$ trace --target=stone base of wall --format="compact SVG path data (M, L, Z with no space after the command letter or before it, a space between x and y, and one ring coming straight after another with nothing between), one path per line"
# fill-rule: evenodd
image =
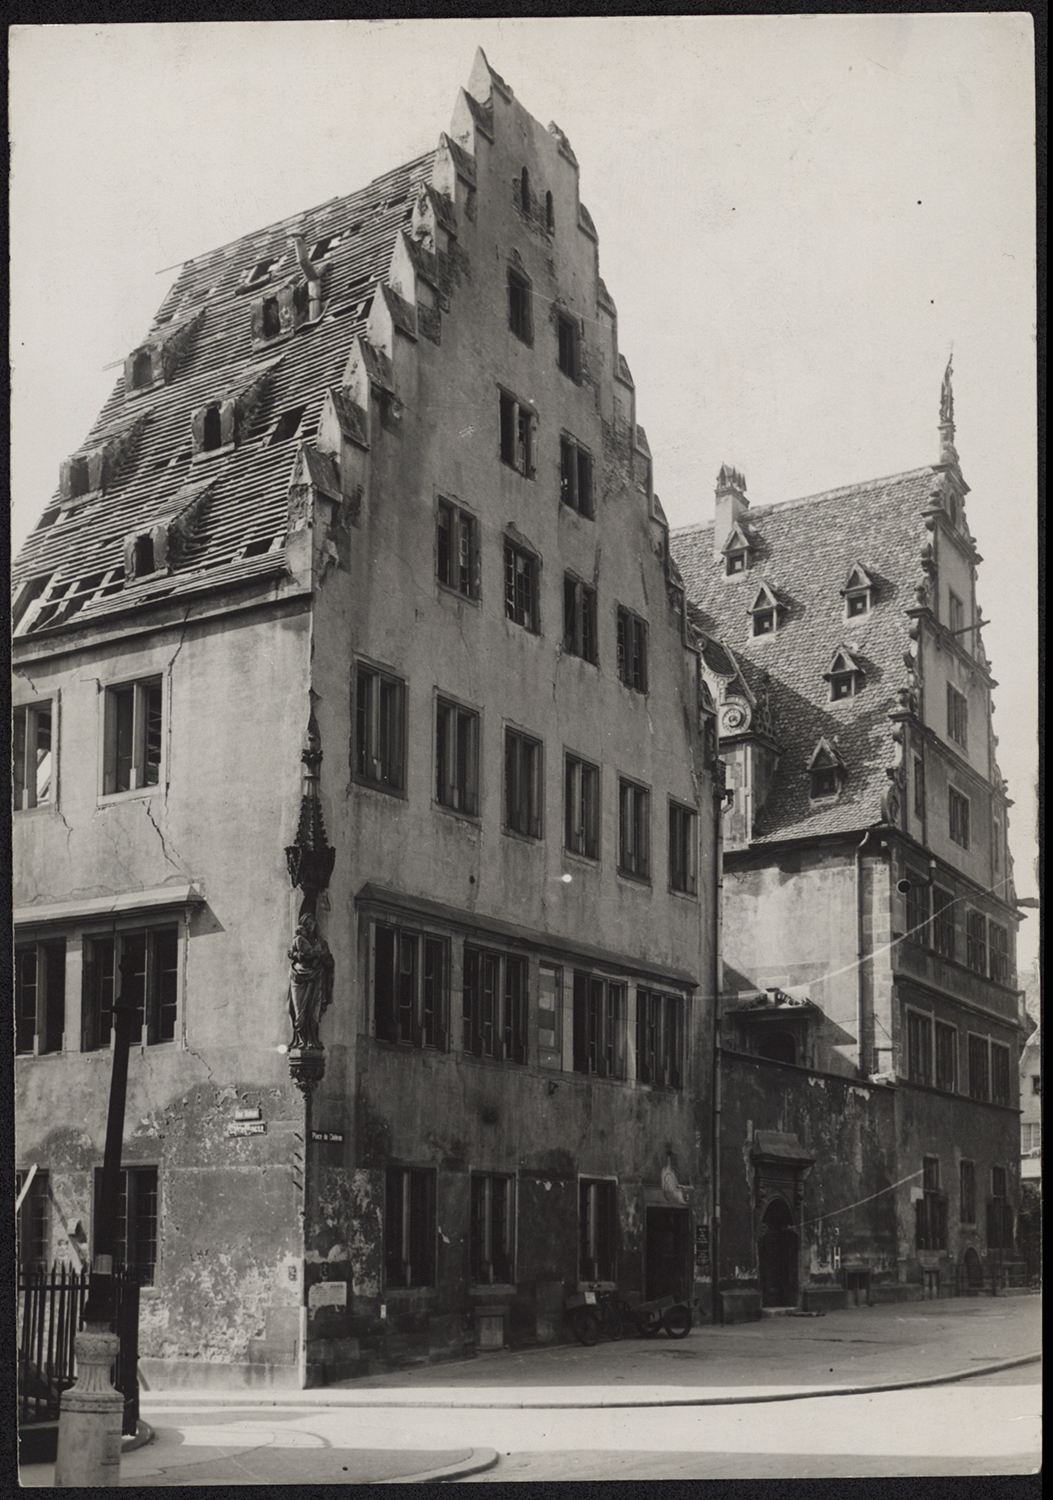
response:
M805 1312L824 1312L842 1310L849 1305L848 1294L844 1288L836 1285L807 1286L803 1292L802 1307Z
M719 1292L723 1313L723 1323L728 1324L759 1320L761 1316L761 1292L755 1288Z
M923 1300L923 1290L920 1284L914 1283L896 1283L871 1284L871 1304L876 1305L881 1305Z
M300 1389L300 1376L297 1364L262 1361L242 1362L218 1362L195 1359L140 1357L139 1364L143 1390L171 1391L176 1390L233 1390L259 1388L274 1389Z

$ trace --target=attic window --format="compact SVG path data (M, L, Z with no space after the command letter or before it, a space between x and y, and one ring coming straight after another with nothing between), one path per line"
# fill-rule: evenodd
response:
M874 586L872 578L864 567L858 562L851 568L841 593L845 601L844 615L845 619L859 618L869 613L873 604Z
M836 766L821 765L813 767L811 773L811 779L810 796L814 799L836 796L839 790L839 775Z
M299 428L306 410L306 405L283 412L274 428L270 440L270 446L287 441L295 436Z
M852 697L860 691L863 685L863 671L846 649L840 648L834 655L829 670L823 675L830 684L830 700L836 701Z
M138 351L132 360L130 388L134 390L143 389L153 383L153 363L150 351L144 348Z
M730 576L742 573L746 570L747 560L747 553L745 549L729 551L726 555L726 575Z
M62 492L62 499L74 499L89 493L90 489L90 481L88 461L86 456L81 455L70 459L63 475Z
M759 637L774 633L777 627L776 611L774 607L765 607L752 612L752 633L754 637Z
M215 450L222 446L222 425L220 412L218 406L212 405L205 411L203 420L201 450L206 452Z
M134 545L132 563L132 577L139 578L156 571L154 545L152 537L147 534L136 539Z
M261 328L263 338L267 339L279 336L282 331L278 298L275 296L264 299L262 306Z

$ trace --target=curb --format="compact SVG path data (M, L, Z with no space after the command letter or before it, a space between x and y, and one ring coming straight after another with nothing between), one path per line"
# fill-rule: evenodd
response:
M354 1391L347 1390L348 1400L320 1396L312 1400L303 1399L314 1394L302 1391L296 1401L283 1400L277 1395L249 1401L261 1407L289 1407L298 1405L366 1411L372 1409L561 1410L633 1409L743 1405L877 1393L954 1383L1042 1361L1041 1351L947 1373L879 1383L838 1386L797 1387L773 1392L769 1390L730 1395L599 1401L474 1401L422 1399L423 1387L415 1396L363 1402L354 1400ZM245 1405L246 1397L225 1393L211 1393L209 1399L219 1405ZM164 1392L168 1405L197 1404L192 1394Z
M436 1482L465 1477L494 1468L500 1460L496 1450L489 1448L471 1449L470 1457L445 1467L421 1473L375 1481L376 1484L411 1484Z

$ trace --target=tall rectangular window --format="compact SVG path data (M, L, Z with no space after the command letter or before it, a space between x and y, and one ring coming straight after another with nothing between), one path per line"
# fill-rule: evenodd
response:
M948 682L947 687L947 735L964 750L968 747L968 699Z
M65 1018L65 938L50 941L17 944L15 952L15 1037L17 1054L60 1052L62 1047Z
M449 1023L448 946L445 939L378 921L373 929L373 1000L375 1033L380 1039L419 1047L447 1049Z
M510 269L508 273L508 312L509 328L518 339L530 346L533 341L532 324L531 289L527 280L521 275Z
M580 331L576 320L563 314L556 314L558 367L564 374L577 381L580 376Z
M697 895L697 814L694 809L669 801L669 883L672 890L690 895Z
M991 1096L993 1103L1008 1106L1011 1100L1010 1051L1008 1047L992 1042L990 1046Z
M539 967L537 1016L538 1034L538 1063L543 1067L561 1070L563 1066L563 972L561 967L541 963Z
M617 1258L617 1183L609 1180L581 1178L579 1182L579 1279L583 1281L615 1281Z
M948 602L949 606L948 615L948 627L951 633L956 635L964 630L965 626L964 609L963 601L953 591L949 591Z
M571 438L565 435L560 438L560 501L586 519L594 518L593 479L593 467L591 454Z
M158 1170L156 1166L122 1168L120 1175L116 1236L114 1256L116 1262L136 1272L141 1286L155 1285L158 1256L158 1221L159 1211ZM98 1226L101 1198L102 1172L95 1169L95 1205L94 1224Z
M626 1029L627 993L626 984L575 970L573 982L574 1071L623 1080L626 1076Z
M52 705L49 701L27 706L16 707L13 712L13 806L16 811L46 803L51 800L52 772Z
M371 785L388 791L399 792L405 791L406 683L392 674L360 662L356 665L356 691L355 764L358 777Z
M477 1284L510 1284L514 1282L515 1207L515 1183L512 1177L504 1175L472 1173L470 1191L470 1279Z
M597 598L595 589L570 574L566 574L564 582L564 648L567 654L576 656L595 664L598 660L597 616Z
M542 743L512 728L505 729L505 826L507 830L532 838L541 838L542 829Z
M636 1074L640 1081L664 1087L681 1088L683 1081L684 1001L682 996L660 993L642 988L637 989L636 1044Z
M158 785L162 750L163 692L160 676L106 689L104 700L104 745L103 792L107 795Z
M991 921L988 925L989 955L989 971L991 979L1002 984L1009 984L1009 935L1006 927Z
M925 1084L932 1084L932 1020L913 1011L907 1011L907 1040L908 1074L910 1081Z
M987 1229L987 1249L1013 1250L1013 1215L1012 1208L1008 1201L1008 1175L1005 1166L996 1166L991 1168L991 1197L988 1202Z
M916 817L923 818L925 813L925 794L924 761L920 756L913 756L913 775L914 813Z
M478 522L474 516L449 501L440 498L437 509L436 570L438 581L467 598L475 599L479 597Z
M442 806L473 816L479 812L479 714L440 697L436 710L436 799Z
M532 553L506 539L504 550L505 576L505 616L536 635L540 631L539 608L539 566L537 557Z
M619 858L618 865L620 873L642 880L648 879L650 874L649 843L650 825L650 793L646 788L622 778L619 782Z
M922 1198L916 1202L917 1225L916 1244L918 1249L937 1250L946 1248L946 1204L940 1189L940 1159L926 1156L923 1160L922 1180L923 1192Z
M109 1047L115 998L132 1007L147 1045L175 1040L178 1000L178 926L172 925L89 938L84 944L82 1024L82 1051Z
M932 940L934 950L939 956L954 959L956 954L954 903L953 893L938 887L934 887L933 894Z
M935 1083L937 1088L949 1092L957 1092L957 1069L958 1035L956 1027L940 1022L935 1022Z
M969 849L970 821L970 807L969 800L954 788L948 787L949 805L949 837L963 849Z
M599 857L599 768L574 756L568 754L565 759L565 847L568 851L594 860Z
M51 1251L51 1198L48 1172L37 1169L33 1174L16 1215L17 1262L22 1270L45 1270L49 1266ZM17 1171L16 1176L16 1195L21 1193L29 1176L28 1171Z
M500 456L502 461L526 478L533 479L535 472L534 440L536 419L532 409L520 402L510 394L502 391L499 398L500 434Z
M976 1224L976 1170L974 1161L962 1159L959 1168L959 1185L960 1219L963 1224Z
M407 1288L435 1285L435 1249L436 1227L435 1200L435 1174L433 1170L407 1167L388 1167L385 1180L384 1220L385 1283L387 1288Z
M970 1034L968 1038L968 1081L970 1098L986 1102L990 1097L989 1046L986 1038Z
M1001 873L1002 865L1003 830L1001 819L996 816L992 818L992 856L993 870L996 875Z
M617 663L619 679L627 686L638 692L647 692L647 622L626 608L619 607L617 611Z
M987 922L983 913L970 909L966 915L966 961L969 968L983 975L987 974Z
M929 915L929 889L924 876L908 869L905 875L909 886L906 896L906 936L921 945L927 944L929 937L928 929Z
M464 951L463 1018L464 1026L464 1049L477 1057L485 1057L525 1064L528 1056L528 968L526 957L485 950L466 944Z

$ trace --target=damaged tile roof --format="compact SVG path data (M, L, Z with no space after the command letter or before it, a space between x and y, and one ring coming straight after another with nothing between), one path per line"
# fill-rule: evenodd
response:
M701 643L706 661L718 673L738 669L752 694L767 693L781 756L772 792L760 812L752 842L761 844L864 828L878 821L894 750L888 715L908 677L903 655L909 646L907 609L915 603L915 586L922 579L921 552L927 538L923 514L938 479L935 469L927 467L781 504L750 508L744 515L756 545L748 571L728 577L713 556L713 523L673 530L669 546L687 587L689 621L708 639ZM847 768L847 778L835 803L811 804L808 767L817 742L824 737L835 745ZM847 649L865 676L858 694L832 702L826 674L839 647ZM857 562L866 568L874 584L869 613L845 620L842 589ZM753 638L749 608L764 583L783 604L776 632Z
M73 622L79 626L172 596L185 596L223 585L283 573L289 485L300 443L313 437L327 389L339 385L356 335L365 331L373 291L386 278L397 233L409 221L419 186L430 181L435 152L431 152L380 177L362 190L236 240L186 263L143 341L161 351L152 368L164 376L132 392L121 378L77 454L104 454L88 472L105 477L80 498L53 498L14 563L14 592L37 603L24 617L19 633L48 634ZM301 281L292 236L302 234L321 271L322 313L290 334L253 345L252 304L294 277ZM166 570L137 579L125 579L125 540L185 511L194 503L194 516ZM191 419L209 402L237 401L243 421L236 444L194 457Z

